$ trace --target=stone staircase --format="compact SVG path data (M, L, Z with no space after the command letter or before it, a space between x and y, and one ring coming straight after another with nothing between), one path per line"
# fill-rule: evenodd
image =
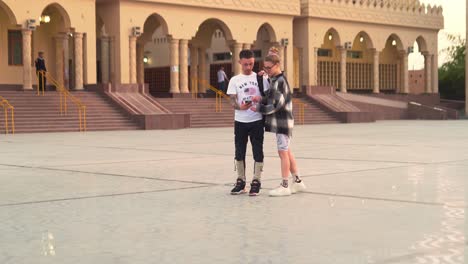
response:
M215 98L199 98L195 99L191 98L157 98L156 100L167 109L174 113L191 113L191 128L212 127L226 127L233 126L234 118L234 111L228 101L224 99L222 101L222 111L217 113L215 103ZM298 103L304 103L304 124L322 124L337 123L341 122L331 114L320 109L317 105L302 98L295 98L294 113L296 120L296 125L302 124L299 119L299 110Z
M78 113L77 108L72 102L68 102L68 115L60 116L60 101L59 94L54 91L47 91L44 96L38 96L35 92L29 91L0 91L0 95L9 101L15 108L15 123L16 133L51 132L60 132L79 131ZM81 100L87 109L86 115L87 119L87 131L94 131L117 130L132 130L141 129L137 123L131 119L129 115L113 105L111 101L103 95L97 92L85 91L73 91L72 94ZM0 133L5 133L3 114L0 118Z

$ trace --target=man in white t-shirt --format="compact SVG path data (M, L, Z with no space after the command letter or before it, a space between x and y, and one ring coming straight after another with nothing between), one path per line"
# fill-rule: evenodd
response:
M221 66L218 71L217 74L218 89L222 91L224 93L226 93L226 81L229 81L229 79L226 74L224 70L224 66Z
M237 176L236 186L231 190L231 194L240 194L245 193L246 178L245 173L245 159L248 140L250 138L254 160L254 175L249 193L249 195L254 196L258 195L261 187L261 175L263 168L263 150L264 128L263 116L259 113L251 110L252 102L252 98L261 95L258 83L257 74L253 72L254 60L254 53L250 50L242 50L239 55L242 73L231 78L227 92L231 99L231 103L235 110L235 157Z

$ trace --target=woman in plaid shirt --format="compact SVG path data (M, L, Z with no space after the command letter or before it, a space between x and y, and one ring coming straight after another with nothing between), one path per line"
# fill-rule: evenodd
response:
M282 181L279 187L274 189L269 192L269 196L286 196L305 190L306 186L299 176L297 165L296 161L290 147L290 141L294 124L292 97L292 91L287 81L280 68L280 57L276 54L270 54L265 58L264 65L264 70L268 75L270 79L270 87L265 93L265 97L256 97L252 100L259 104L252 106L251 110L259 112L265 115L265 131L276 133L278 151L281 161ZM291 186L287 183L291 172L293 179Z

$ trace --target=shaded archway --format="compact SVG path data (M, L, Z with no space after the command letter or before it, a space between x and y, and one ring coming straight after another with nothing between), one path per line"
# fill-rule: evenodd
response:
M137 80L139 84L146 83L149 85L149 90L151 94L157 97L161 97L166 95L169 93L171 85L170 76L170 59L169 55L170 51L170 38L166 21L160 14L151 14L146 20L142 30L142 34L137 38Z
M65 9L60 4L54 3L45 7L41 14L37 28L33 33L33 53L35 57L40 51L44 52L44 56L48 72L61 84L68 88L73 88L74 80L73 68L74 54L73 29L72 31L70 17Z
M17 24L16 18L11 9L2 1L0 1L0 67L0 84L21 84L22 79L20 77L23 70L20 66L23 65L23 41L21 28Z
M338 32L334 28L330 28L325 34L323 38L323 42L317 52L317 85L322 86L329 86L337 88L340 87L340 77L341 73L340 64L340 53L338 49L342 44Z
M347 90L356 92L360 91L360 92L372 90L373 70L373 50L374 46L372 40L369 35L365 32L361 30L355 37L352 43L351 49L347 51L346 70L346 84Z
M263 65L263 61L264 57L268 54L269 49L274 46L279 46L275 31L271 25L267 23L263 23L259 28L257 32L256 40L253 44L252 49L256 57L256 64L253 71L259 71ZM278 55L282 56L285 54L280 54Z
M410 52L408 57L409 65L409 89L412 94L421 94L426 92L430 93L430 86L426 88L426 82L430 83L430 79L432 72L432 58L428 51L427 46L425 39L420 35L414 42L412 46L409 51Z
M385 47L382 51L379 56L379 83L380 91L384 92L391 93L399 92L401 85L401 52L403 48L403 44L398 36L393 34L388 37L386 42Z
M17 20L16 17L10 8L2 1L0 1L0 15L1 13L0 19L7 21L8 21L8 24L16 25L17 24Z
M189 43L191 47L190 52L190 79L191 89L196 89L201 93L206 93L206 86L203 82L208 81L212 86L217 87L217 75L216 73L221 66L223 66L228 77L232 77L233 71L233 67L232 63L234 55L232 46L233 42L232 32L224 22L218 19L210 18L201 23L195 35ZM195 78L201 81L201 82L194 82Z
M111 78L110 61L112 55L110 50L111 48L110 38L105 24L103 20L99 14L96 14L96 69L97 83L107 83L111 82Z

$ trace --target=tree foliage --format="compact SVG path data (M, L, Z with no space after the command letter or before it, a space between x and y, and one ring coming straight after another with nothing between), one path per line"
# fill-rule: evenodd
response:
M445 99L460 100L465 100L465 54L466 50L465 45L465 39L462 39L461 36L453 35L447 35L448 39L452 44L451 46L441 51L448 55L449 60L440 67L438 71L439 77L439 90L441 97Z

